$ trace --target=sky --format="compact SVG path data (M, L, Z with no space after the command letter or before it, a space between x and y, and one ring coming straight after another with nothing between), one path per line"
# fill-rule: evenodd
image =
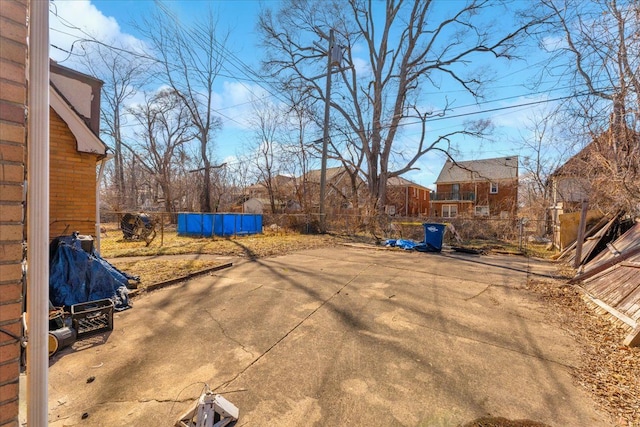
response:
M216 135L215 156L218 162L233 162L236 155L245 150L252 133L246 119L250 116L252 96L269 96L260 83L250 81L239 70L243 65L259 71L261 55L255 26L261 6L278 7L278 0L236 0L230 1L173 0L165 3L182 19L188 21L202 13L211 5L219 18L218 25L231 33L227 46L237 60L223 69L214 89L216 93L214 109L222 119L224 128ZM444 133L460 128L465 119L490 118L495 130L487 141L458 139L454 141L459 151L456 160L463 160L520 155L521 159L529 153L523 151L518 141L529 134L527 128L530 118L545 105L537 103L563 94L534 92L525 85L540 64L542 57L531 50L523 61L497 63L496 78L489 88L486 99L478 104L456 88L446 95L456 103L451 118L432 121L429 128L433 134ZM81 70L75 61L79 51L76 40L88 37L83 31L108 44L114 41L132 46L144 45L133 23L148 15L155 6L152 0L53 0L51 4L50 25L51 57L63 65ZM417 165L418 169L402 176L429 188L435 188L434 183L445 161L444 155L436 153L424 156ZM418 128L407 127L402 134L402 144L411 145L419 133ZM437 94L427 92L423 94L425 102ZM487 113L470 116L466 115L479 111Z

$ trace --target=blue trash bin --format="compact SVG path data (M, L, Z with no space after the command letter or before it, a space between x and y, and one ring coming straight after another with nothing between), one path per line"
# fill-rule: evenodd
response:
M434 251L440 252L442 248L444 234L446 226L444 224L434 223L423 223L425 234L424 242L428 247L432 247Z

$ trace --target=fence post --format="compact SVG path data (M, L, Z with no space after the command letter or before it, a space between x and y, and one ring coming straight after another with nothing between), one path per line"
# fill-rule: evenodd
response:
M161 221L161 236L160 247L164 246L163 245L164 229L164 213L161 212L161 217L160 215Z
M583 199L582 204L582 209L581 213L580 220L576 242L576 250L574 262L574 268L578 269L581 263L582 254L582 250L584 241L586 226L586 220L588 208L588 201Z
M519 221L519 251L522 252L523 252L523 240L524 218L520 218Z

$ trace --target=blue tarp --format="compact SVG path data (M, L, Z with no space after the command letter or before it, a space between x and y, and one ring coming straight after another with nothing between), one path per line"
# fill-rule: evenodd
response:
M129 279L133 280L137 278L120 271L101 257L94 249L89 252L82 249L81 242L75 235L60 237L51 242L50 255L50 273L49 286L51 303L55 306L69 306L80 303L109 298L114 302L115 308L121 310L129 307L128 291L127 286Z
M440 250L427 242L416 242L412 240L402 239L390 239L385 242L385 246L398 247L409 251L414 250L421 252L440 252Z

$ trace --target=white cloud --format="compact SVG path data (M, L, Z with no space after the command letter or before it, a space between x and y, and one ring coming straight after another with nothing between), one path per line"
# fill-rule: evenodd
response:
M372 74L371 66L370 66L369 62L361 58L357 57L353 57L353 63L356 70L357 75L361 78L371 76Z
M253 84L223 80L220 91L214 94L213 105L214 113L221 115L225 128L233 128L246 129L250 127L249 121L250 117L254 114L252 102L263 98L272 99L273 97L260 86Z
M50 3L50 42L52 46L50 54L55 61L63 61L67 59L73 62L75 55L83 53L80 40L94 40L128 49L143 50L144 43L132 35L123 33L115 17L106 16L88 0L57 0Z
M542 46L544 50L548 52L552 52L558 50L565 49L567 46L567 42L565 38L556 36L547 36L542 39Z

